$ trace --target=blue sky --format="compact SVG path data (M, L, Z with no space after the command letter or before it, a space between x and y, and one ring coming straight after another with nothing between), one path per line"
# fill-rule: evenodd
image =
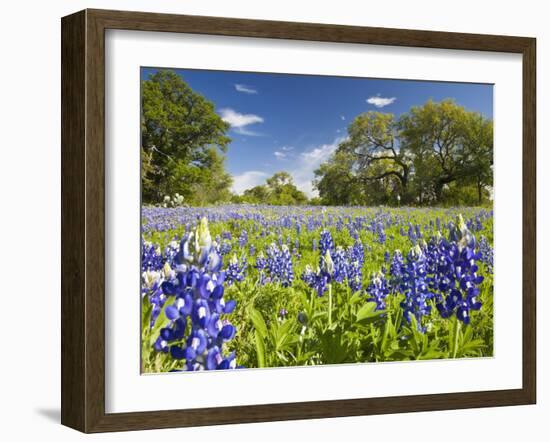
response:
M311 196L316 194L311 185L314 170L323 162L327 160L345 135L347 126L358 114L371 110L392 113L397 116L409 110L412 106L424 104L430 98L437 101L450 97L469 110L480 112L492 119L493 105L493 85L479 84L377 79L322 76L174 69L194 89L214 103L218 114L231 125L230 136L232 140L227 153L227 167L234 179L233 190L240 194L246 189L265 182L266 178L278 171L284 170L292 174L298 187ZM152 68L143 68L140 76L144 79L157 70Z

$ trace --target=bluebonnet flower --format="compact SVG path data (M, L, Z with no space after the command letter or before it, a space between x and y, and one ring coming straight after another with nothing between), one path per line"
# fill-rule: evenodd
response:
M202 218L195 231L183 237L178 251L174 258L175 270L166 262L163 268L160 287L165 298L171 299L171 303L165 306L164 313L169 322L167 326L162 328L152 347L157 351L167 353L175 360L185 360L183 370L194 370L232 368L236 367L234 354L224 357L222 351L224 343L232 339L236 332L235 327L222 316L231 313L236 307L235 301L224 301L224 283L227 275L221 270L222 261L216 249L216 245L211 239L206 218ZM151 285L151 276L146 274L145 284Z
M494 253L493 249L486 238L484 236L480 236L479 245L480 261L484 263L486 267L487 272L491 274L493 273L494 257Z
M332 278L334 274L335 270L335 267L334 262L332 259L331 253L328 249L324 255L325 256L321 256L319 265L321 273L323 273L328 277L329 283Z
M246 260L244 256L240 263L235 253L229 262L229 264L225 270L225 274L228 285L230 285L235 282L239 282L243 281L245 277L245 273L247 265Z
M353 294L354 293L360 291L362 287L362 270L361 266L358 261L352 261L349 266L348 273L348 284Z
M412 224L409 224L408 231L408 236L412 243L415 244L416 244L417 236Z
M334 263L331 257L330 250L327 249L325 255L320 258L320 264L317 275L315 287L318 296L322 296L327 289L327 285L331 282L335 270Z
M337 247L332 258L334 269L333 278L335 282L341 283L347 278L348 274L348 260L345 252L341 247Z
M457 318L466 324L470 324L470 310L480 310L482 305L478 297L480 292L479 288L475 286L483 280L483 276L477 276L474 271L475 265L467 265L471 260L471 250L465 249L461 252L456 253L454 261L452 265L455 271L453 284L446 294L438 297L437 307L442 317L447 318L456 313ZM465 264L465 267L460 266Z
M335 269L329 250L327 250L326 254L320 258L320 264L315 273L309 264L305 269L300 278L311 288L314 289L319 297L323 296L328 287L326 286L331 282Z
M220 247L219 253L223 256L228 254L230 253L232 249L232 245L229 239L224 239L221 244Z
M465 324L470 324L470 311L480 310L482 306L479 296L480 291L478 285L484 280L483 276L477 275L478 268L476 261L481 258L481 254L475 250L476 240L465 224L460 214L456 223L449 223L451 241L447 241L439 234L435 236L425 248L426 254L426 266L430 275L426 280L431 290L435 293L436 306L442 318L448 318L454 315Z
M323 295L327 289L327 280L321 273L318 268L315 273L308 264L301 277L304 282L317 293L317 296L323 296Z
M480 310L482 306L479 296L480 292L478 285L484 280L483 276L477 274L478 267L476 263L482 255L474 250L475 238L467 228L460 216L456 224L451 226L452 235L455 241L450 243L444 239L440 240L435 249L439 255L437 272L434 278L439 289L436 306L442 317L447 318L455 314L458 319L466 324L470 324L470 312Z
M255 267L260 272L266 269L267 265L267 261L263 252L260 252L257 257Z
M163 265L163 259L159 249L149 242L143 241L142 240L141 259L142 272L150 270L160 270Z
M483 226L480 218L478 214L476 217L476 230L479 231L483 230Z
M260 252L256 260L255 266L258 270L260 274L260 284L263 285L270 282L275 283L280 283L283 287L287 287L291 285L294 279L292 259L290 252L287 246L283 244L280 248L273 242L266 250L266 255L262 252Z
M178 241L174 240L173 239L166 247L163 253L163 263L167 263L171 266L174 266L174 260L179 250L179 245Z
M320 233L319 248L321 256L325 255L328 250L331 254L334 253L334 242L331 234L330 231L324 230Z
M280 283L283 287L287 287L291 285L294 278L293 267L290 251L286 245L283 245L279 248L276 244L272 243L266 250L267 259L266 260L266 268L271 282Z
M390 292L387 281L384 274L381 272L377 272L379 273L373 274L371 281L366 290L370 297L366 300L371 301L376 303L376 310L383 310L387 307L385 302L386 298Z
M228 357L223 357L223 354L221 350L218 346L213 346L208 352L206 360L206 367L208 370L229 369L233 369L237 368L236 366L235 353L231 353Z
M309 287L314 288L316 283L317 274L313 271L312 267L308 264L303 272L301 276L301 280L305 282Z
M248 233L246 230L242 230L240 235L238 241L240 247L244 247L247 244L248 240Z
M148 296L148 300L152 307L149 324L150 328L153 328L157 319L161 312L167 298L163 292L161 287L162 279L162 271L147 270L142 273L142 296Z
M404 264L403 257L400 250L396 249L394 252L390 266L390 270L391 284L393 288L399 288L402 280L403 274L403 268Z
M349 258L350 262L357 261L361 267L363 266L365 259L365 251L362 242L358 240L356 240L349 250Z
M260 277L259 281L260 285L265 285L265 283L269 282L269 279L266 274L267 264L267 259L266 259L264 254L260 251L256 259L255 268L258 270Z
M378 242L382 244L384 244L385 243L387 238L386 235L385 231L382 225L380 223L378 226Z
M415 317L419 331L424 332L426 328L422 325L423 317L430 314L431 306L427 303L435 296L429 289L426 279L426 257L418 244L411 249L408 254L406 263L401 270L401 290L405 295L405 300L400 304L404 311L403 315L407 322L411 323L411 316Z
M450 223L449 228L449 239L454 242L457 242L460 249L467 247L473 248L476 244L475 236L473 235L467 227L461 214L457 216L456 224Z

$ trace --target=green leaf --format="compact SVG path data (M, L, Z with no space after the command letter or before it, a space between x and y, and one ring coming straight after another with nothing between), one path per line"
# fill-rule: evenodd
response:
M248 313L256 331L257 331L264 340L268 335L268 330L264 319L261 313L257 310L249 306Z
M445 353L435 350L429 350L423 354L418 358L424 360L436 359L440 359L444 357Z
M355 293L354 293L349 300L350 305L351 304L355 304L359 302L360 302L363 297L361 292L359 291Z
M373 322L381 316L385 311L381 310L377 311L376 308L376 303L372 302L368 302L361 307L357 313L356 318L356 322L359 322L363 324Z
M257 359L258 367L262 368L266 366L265 361L265 346L264 339L256 329L255 336L256 349L257 355Z
M278 325L276 332L274 333L275 337L275 346L276 350L282 350L286 347L297 341L297 337L293 336L291 331L293 324L293 322L289 320L283 322L279 327Z

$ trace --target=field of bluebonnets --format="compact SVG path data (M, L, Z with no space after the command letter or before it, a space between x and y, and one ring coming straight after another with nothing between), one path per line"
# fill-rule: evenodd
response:
M142 207L142 373L177 371L290 366L493 356L493 215L491 210L479 208L392 208L225 205L199 208Z

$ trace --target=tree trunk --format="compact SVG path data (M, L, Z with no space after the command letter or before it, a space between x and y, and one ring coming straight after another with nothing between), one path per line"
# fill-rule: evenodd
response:
M404 200L403 203L406 203L408 199L408 194L407 190L408 186L409 171L408 167L403 167L403 173L399 178L401 185L401 194Z

